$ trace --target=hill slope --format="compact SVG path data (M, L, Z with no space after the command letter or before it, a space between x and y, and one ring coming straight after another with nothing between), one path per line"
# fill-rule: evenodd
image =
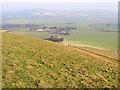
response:
M36 38L19 35L6 33L3 33L3 41L2 45L3 49L2 53L3 58L2 63L3 73L2 71L3 77L3 82L2 84L3 88L17 88L15 87L22 88L60 88L58 87L65 88L69 87L74 88L81 88L88 87L86 88L101 87L111 88L114 87L118 87L118 78L117 63L107 60L103 59L103 58L78 49L72 47L66 46L49 41L44 40Z

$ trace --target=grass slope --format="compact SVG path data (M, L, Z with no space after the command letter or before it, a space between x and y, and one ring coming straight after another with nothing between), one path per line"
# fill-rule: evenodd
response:
M118 53L114 51L107 50L95 48L90 47L78 46L73 46L76 48L89 52L97 55L110 60L114 62L118 62Z
M5 88L42 88L40 87L47 88L69 88L67 87L76 88L85 88L85 87L89 88L102 87L111 88L118 87L118 76L117 63L107 60L106 60L101 57L95 55L88 52L83 51L76 48L71 47L44 40L36 38L19 35L6 33L3 33L3 37L2 48L3 46L2 52L3 56L2 61L2 75L3 73L2 82L2 87Z

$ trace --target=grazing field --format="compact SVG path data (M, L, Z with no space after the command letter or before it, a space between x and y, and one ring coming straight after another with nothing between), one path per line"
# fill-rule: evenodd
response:
M44 39L50 37L51 35L51 34L47 32L44 32L40 31L42 32L32 31L25 31L22 30L18 31L14 31L11 33L19 34L27 36L30 36Z
M65 41L64 42L65 44L69 44L68 43L72 45L88 45L93 47L97 47L105 49L113 50L114 51L118 51L118 33L116 32L108 32L94 31L89 31L79 30L77 31L71 31L71 35L67 36L64 36Z
M78 29L76 30L72 30L70 33L70 35L65 35L60 37L64 37L64 44L78 45L86 45L90 46L95 47L106 49L108 49L114 51L118 51L118 32L103 32L99 30L101 30L100 27L102 28L103 27L99 25L99 28L97 25L96 27L100 29L98 30L95 28L88 25L82 24L74 24L70 25L64 24L52 24L48 25L50 24L46 25L49 27L53 26L52 27L54 26L59 27L75 27ZM52 34L45 32L27 31L29 30L18 30L20 31L15 31L11 33L21 34L23 35L30 36L39 38L43 38L42 39L50 37Z
M117 63L108 59L104 59L104 58L95 54L82 50L68 46L63 45L49 41L37 38L20 35L13 34L7 33L3 33L2 42L2 49L3 47L2 54L3 54L2 61L2 87L5 88L117 88L118 86L118 67Z
M118 31L118 24L113 24L115 23L111 24L106 24L102 23L104 24L90 24L91 27L97 30L101 30L108 29L112 31Z

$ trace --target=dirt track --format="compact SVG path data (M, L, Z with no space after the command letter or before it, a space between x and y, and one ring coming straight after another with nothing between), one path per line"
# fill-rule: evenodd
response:
M97 55L93 53L87 52L87 51L76 48L74 49L80 50L88 55L92 56L93 57L98 58L104 61L109 62L115 64L116 62L111 61L102 57L102 56ZM64 43L60 43L66 45L75 46L88 47L98 49L105 50L109 50L107 49L101 48L87 45L77 45L69 44L62 42Z

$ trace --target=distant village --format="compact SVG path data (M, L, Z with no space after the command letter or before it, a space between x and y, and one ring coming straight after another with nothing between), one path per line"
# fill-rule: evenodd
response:
M15 31L24 30L36 32L47 32L53 35L45 40L48 40L56 42L62 42L64 39L60 36L65 35L70 35L70 31L73 30L77 30L77 28L75 27L60 27L52 26L54 27L49 27L46 25L41 25L27 24L6 24L8 25L4 25L1 27L5 30L1 30L1 32L11 32ZM69 23L67 24L71 24L73 23Z
M43 26L43 27L39 29L37 28L38 29L34 28L31 28L30 31L35 31L39 32L43 31L48 32L54 35L52 35L52 36L46 39L47 40L49 40L55 42L60 42L64 41L63 37L60 37L60 35L70 35L70 30L76 30L76 27L64 27L66 28L60 27L51 27Z
M41 25L37 24L4 24L6 25L2 25L2 29L4 30L0 30L0 32L10 32L20 30L24 30L25 29L29 31L33 31L42 32L43 31L48 32L52 34L63 35L70 35L70 31L73 30L77 30L77 28L75 27L58 27L56 26L50 27L46 25L42 24ZM100 31L105 32L120 32L117 30L107 29L103 29ZM109 27L111 25L112 24L107 24L105 25ZM72 23L68 22L70 23L65 23L68 24L74 24L76 23Z
M33 31L42 32L43 31L48 32L52 34L65 35L70 35L70 30L75 30L78 28L74 27L59 27L53 26L55 27L49 27L46 25L41 25L27 24L22 24L24 25L20 24L22 25L18 24L6 24L8 25L3 25L2 28L4 29L3 32L10 32L16 30L20 30L27 29L29 31Z
M76 30L76 27L64 27L66 28L60 27L50 27L44 26L39 29L40 28L31 28L28 30L33 31L39 31L37 32L41 31L45 31L50 33L53 34L66 35L70 35L70 30Z

